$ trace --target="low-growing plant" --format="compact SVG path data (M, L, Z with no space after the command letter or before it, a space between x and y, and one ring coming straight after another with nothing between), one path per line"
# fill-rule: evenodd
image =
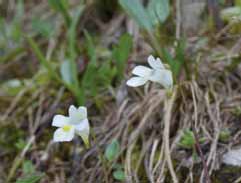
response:
M220 132L219 136L219 140L222 142L228 142L229 138L230 140L231 134L231 133L229 129L222 129Z
M109 143L105 150L105 157L108 161L108 166L112 167L113 174L113 178L119 181L124 181L125 179L125 174L123 168L124 167L120 164L115 162L120 152L120 147L119 142L115 139L113 139L110 144Z
M184 130L183 133L181 140L180 138L179 146L187 149L195 149L196 140L194 134L191 130L187 129L189 130ZM205 137L202 137L198 139L201 144L205 142L206 138L205 140Z
M155 33L158 30L154 29L159 25L163 25L167 19L170 13L169 0L149 0L146 8L139 0L128 1L130 0L119 0L120 4L123 8L137 23L137 24L147 32L151 44L159 56L163 61L165 63L169 65L171 71L172 71L175 82L176 82L181 70L184 68L187 79L190 79L190 71L191 63L186 63L185 58L185 39L179 39L175 40L175 44L173 43L175 50L175 56L171 55L164 45L160 45L160 42L157 41L159 34Z

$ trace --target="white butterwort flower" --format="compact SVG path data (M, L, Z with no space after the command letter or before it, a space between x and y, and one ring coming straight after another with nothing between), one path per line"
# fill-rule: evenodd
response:
M173 82L172 73L169 69L166 69L160 59L160 58L155 59L151 54L148 58L148 62L151 67L151 68L144 66L137 66L133 69L132 73L137 76L135 76L133 77L127 81L127 85L133 87L137 87L143 85L148 81L156 82L162 85L163 85L164 88L168 89L172 87L173 86Z
M88 142L89 133L90 129L89 124L87 117L87 108L82 106L78 108L72 105L69 107L69 116L57 115L55 115L53 119L52 126L59 127L54 133L54 139L52 139L56 142L71 141L74 137L75 134L80 135L84 142L88 147L89 141Z

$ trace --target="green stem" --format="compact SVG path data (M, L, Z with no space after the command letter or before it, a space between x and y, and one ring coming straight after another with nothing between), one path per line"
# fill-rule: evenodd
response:
M156 52L158 53L159 57L162 57L162 53L161 48L158 41L157 40L153 34L153 32L149 31L147 31L148 35L150 39L150 41Z

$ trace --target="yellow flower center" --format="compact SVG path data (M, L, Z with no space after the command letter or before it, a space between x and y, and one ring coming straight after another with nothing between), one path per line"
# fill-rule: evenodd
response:
M61 128L66 132L69 132L71 128L71 125L65 125Z

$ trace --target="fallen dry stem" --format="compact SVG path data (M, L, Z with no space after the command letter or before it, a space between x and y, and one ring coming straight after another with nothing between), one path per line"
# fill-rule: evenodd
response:
M195 140L195 145L197 149L198 150L201 157L202 162L205 176L204 181L206 183L210 183L210 179L207 165L205 161L205 159L202 151L200 145L198 135L196 130L195 125L191 125L193 126L192 128ZM194 108L195 124L197 124L197 117L198 119L197 112L197 104L194 90L192 85L191 84L192 99L193 97Z
M168 98L165 102L165 104L164 109L165 107L164 114L164 131L163 135L164 147L165 158L167 162L168 167L172 177L172 179L174 183L178 183L178 181L172 162L170 152L169 142L170 134L170 127L172 112L173 107L176 97L177 89L178 88L174 87L173 92L171 98Z

